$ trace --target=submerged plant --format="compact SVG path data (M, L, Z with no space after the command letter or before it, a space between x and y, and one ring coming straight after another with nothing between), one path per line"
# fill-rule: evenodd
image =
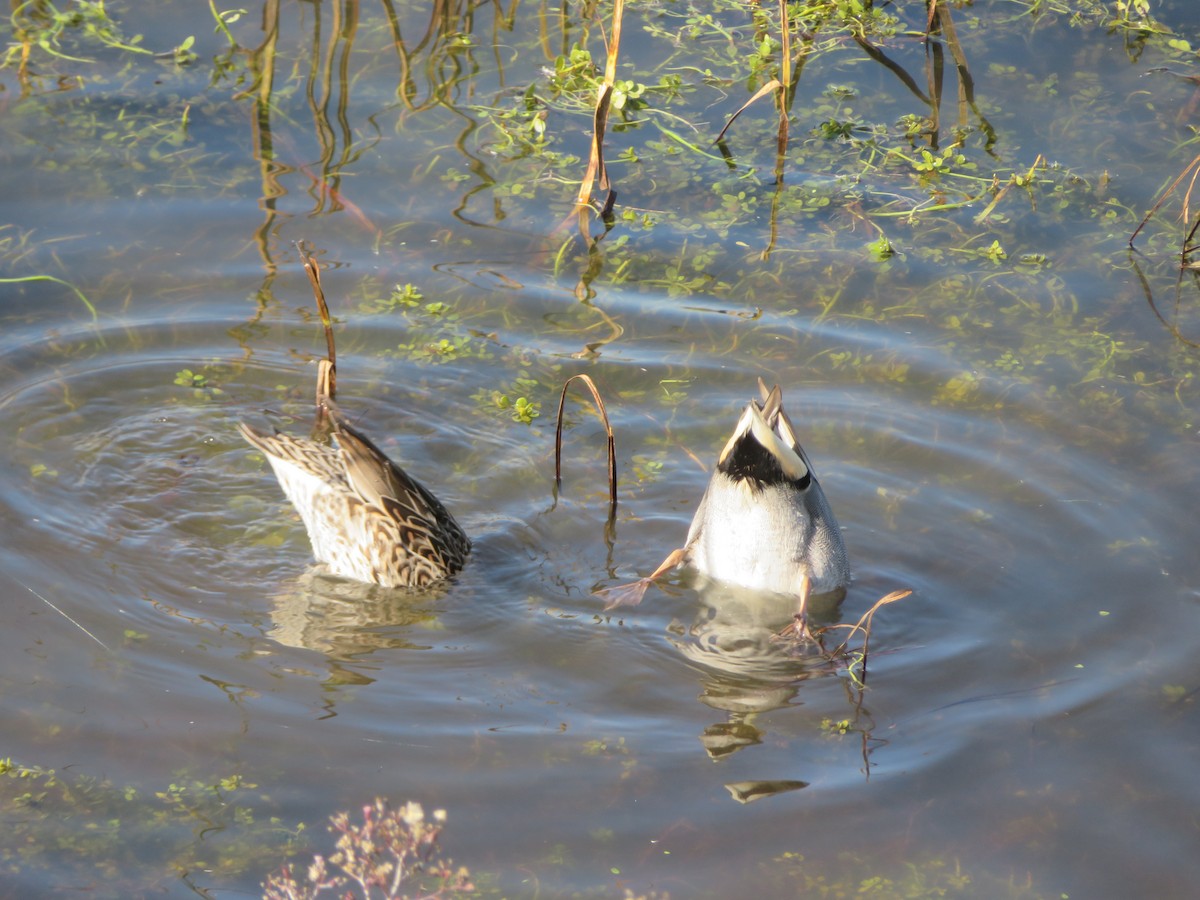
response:
M188 36L169 51L159 54L141 45L143 39L141 35L126 36L118 22L112 17L103 0L73 0L61 9L49 0L27 0L13 3L9 21L13 40L0 57L0 69L16 65L21 83L28 85L31 74L31 65L41 54L57 60L79 63L93 63L94 59L73 55L88 48L111 48L125 53L171 59L180 67L194 62L197 57L192 51L195 36ZM64 48L64 43L71 47L71 53Z
M203 367L202 371L195 371L185 368L176 373L173 383L178 386L192 389L192 397L197 400L212 400L225 392L208 377L216 373L220 366L214 363Z
M271 861L298 851L304 826L283 827L279 819L260 815L265 798L256 785L238 771L200 777L189 771L176 772L168 785L158 790L75 772L65 772L0 757L0 812L6 823L6 839L0 847L0 869L4 875L46 885L103 880L110 896L140 896L163 878L192 869L197 856L203 855L208 876L222 878L260 870Z

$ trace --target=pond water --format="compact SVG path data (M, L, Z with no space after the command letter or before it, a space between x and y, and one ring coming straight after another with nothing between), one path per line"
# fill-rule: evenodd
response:
M35 52L0 75L0 407L3 411L3 583L0 897L251 896L280 864L332 852L327 817L382 797L448 811L441 846L487 896L1189 896L1200 877L1200 782L1190 770L1200 742L1200 565L1195 529L1200 473L1197 284L1179 270L1181 187L1129 250L1125 242L1155 198L1194 158L1196 14L1188 3L1156 4L1159 31L1113 21L1116 5L985 4L953 10L937 41L922 43L923 5L887 35L806 20L781 180L775 179L776 115L764 97L733 123L724 158L711 138L779 65L767 11L662 3L627 12L618 75L630 100L609 124L607 155L617 196L611 231L593 215L585 243L571 211L588 150L594 70L568 55L578 42L601 68L608 15L521 8L267 2L219 29L203 4L109 5L108 15L157 53L195 36L190 64L122 51L71 25L50 45L85 62ZM855 582L825 622L852 623L889 591L914 592L875 615L865 691L848 670L773 641L788 605L670 575L637 606L608 614L593 591L645 576L683 539L712 464L760 376L778 384L844 531ZM260 457L236 433L239 420L305 433L324 339L294 243L316 252L337 322L340 400L358 424L446 503L475 542L466 570L441 589L415 594L347 583L314 568L304 530ZM603 431L583 391L568 398L563 487L553 490L556 391L576 372L597 380L616 429L620 501L609 529Z

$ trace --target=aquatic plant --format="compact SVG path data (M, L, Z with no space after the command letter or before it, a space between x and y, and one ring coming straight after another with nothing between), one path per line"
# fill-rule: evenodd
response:
M379 798L362 808L362 824L351 823L349 812L339 812L331 816L329 830L339 835L334 852L327 857L316 855L304 873L299 875L292 865L285 865L264 883L264 900L310 900L328 892L335 892L339 900L374 900L396 900L412 896L407 891L416 890L421 898L448 898L470 895L475 889L468 870L438 856L438 841L446 821L445 810L436 810L427 818L422 805L410 801L398 808L390 808L386 800ZM361 893L341 889L354 885Z
M27 0L13 4L10 22L15 41L7 50L1 65L9 65L18 60L22 78L26 76L30 58L36 48L52 57L75 62L91 61L72 56L63 49L63 43L69 37L77 36L80 42L91 42L132 53L151 54L149 50L140 46L141 36L126 37L106 8L104 0L74 0L65 9L60 9L48 0Z
M164 786L151 788L0 758L0 813L7 823L7 837L0 850L0 872L47 886L103 881L113 896L135 896L151 886L181 879L194 886L196 870L203 870L206 878L229 878L241 873L259 871L281 857L294 854L303 846L304 825L286 827L279 819L261 814L267 799L255 783L237 771L201 778L194 772L179 772ZM147 850L155 857L155 865L147 866Z
M148 790L86 775L70 775L0 757L0 811L9 823L8 839L0 850L0 871L25 877L43 870L56 879L43 882L47 885L101 879L117 894L132 897L151 885L181 877L199 893L206 893L189 872L202 869L208 877L230 878L300 851L308 831L302 823L288 829L276 818L258 814L265 798L254 783L235 771L208 782L183 773L161 789ZM267 899L312 898L351 883L362 890L361 899L407 897L413 889L428 898L462 897L475 891L468 871L439 856L438 841L447 817L440 809L427 816L420 805L411 802L394 809L380 798L363 808L363 824L352 823L348 812L331 816L330 831L339 834L336 849L327 857L316 855L304 874L285 864L263 884ZM160 848L160 866L148 870L143 855L147 848Z

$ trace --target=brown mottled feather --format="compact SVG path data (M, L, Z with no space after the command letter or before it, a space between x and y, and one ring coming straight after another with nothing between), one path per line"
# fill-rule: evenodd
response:
M439 500L395 464L363 434L348 424L327 396L320 398L321 406L327 413L336 447L279 433L266 434L241 423L239 427L246 440L265 454L285 494L292 501L305 524L316 557L338 575L390 587L424 587L451 576L464 566L471 542Z

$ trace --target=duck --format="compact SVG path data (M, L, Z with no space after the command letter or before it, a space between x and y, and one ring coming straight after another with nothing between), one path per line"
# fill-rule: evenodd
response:
M319 404L328 418L332 444L276 432L271 434L242 423L238 427L245 440L265 455L283 491L299 513L309 535L314 557L342 577L386 587L423 588L437 584L462 570L470 549L470 539L442 503L429 491L381 451L363 432L351 425L326 393ZM319 361L319 384L327 384L330 367L328 360Z
M850 569L841 529L783 405L782 391L778 385L768 389L761 376L758 380L759 398L750 400L724 446L692 520L684 546L673 551L651 575L631 584L599 591L608 601L605 609L639 603L648 585L675 568L689 567L712 581L760 592L787 594L797 597L794 621L780 633L810 636L806 612L809 599L819 596L837 602L850 582Z
M427 489L398 465L345 416L335 401L336 369L333 335L317 263L301 250L326 333L329 356L318 361L314 439L299 438L276 430L272 434L239 422L241 436L266 457L283 491L304 522L316 560L325 564L332 573L349 579L390 588L427 588L446 580L463 569L471 547L470 539L444 505Z

